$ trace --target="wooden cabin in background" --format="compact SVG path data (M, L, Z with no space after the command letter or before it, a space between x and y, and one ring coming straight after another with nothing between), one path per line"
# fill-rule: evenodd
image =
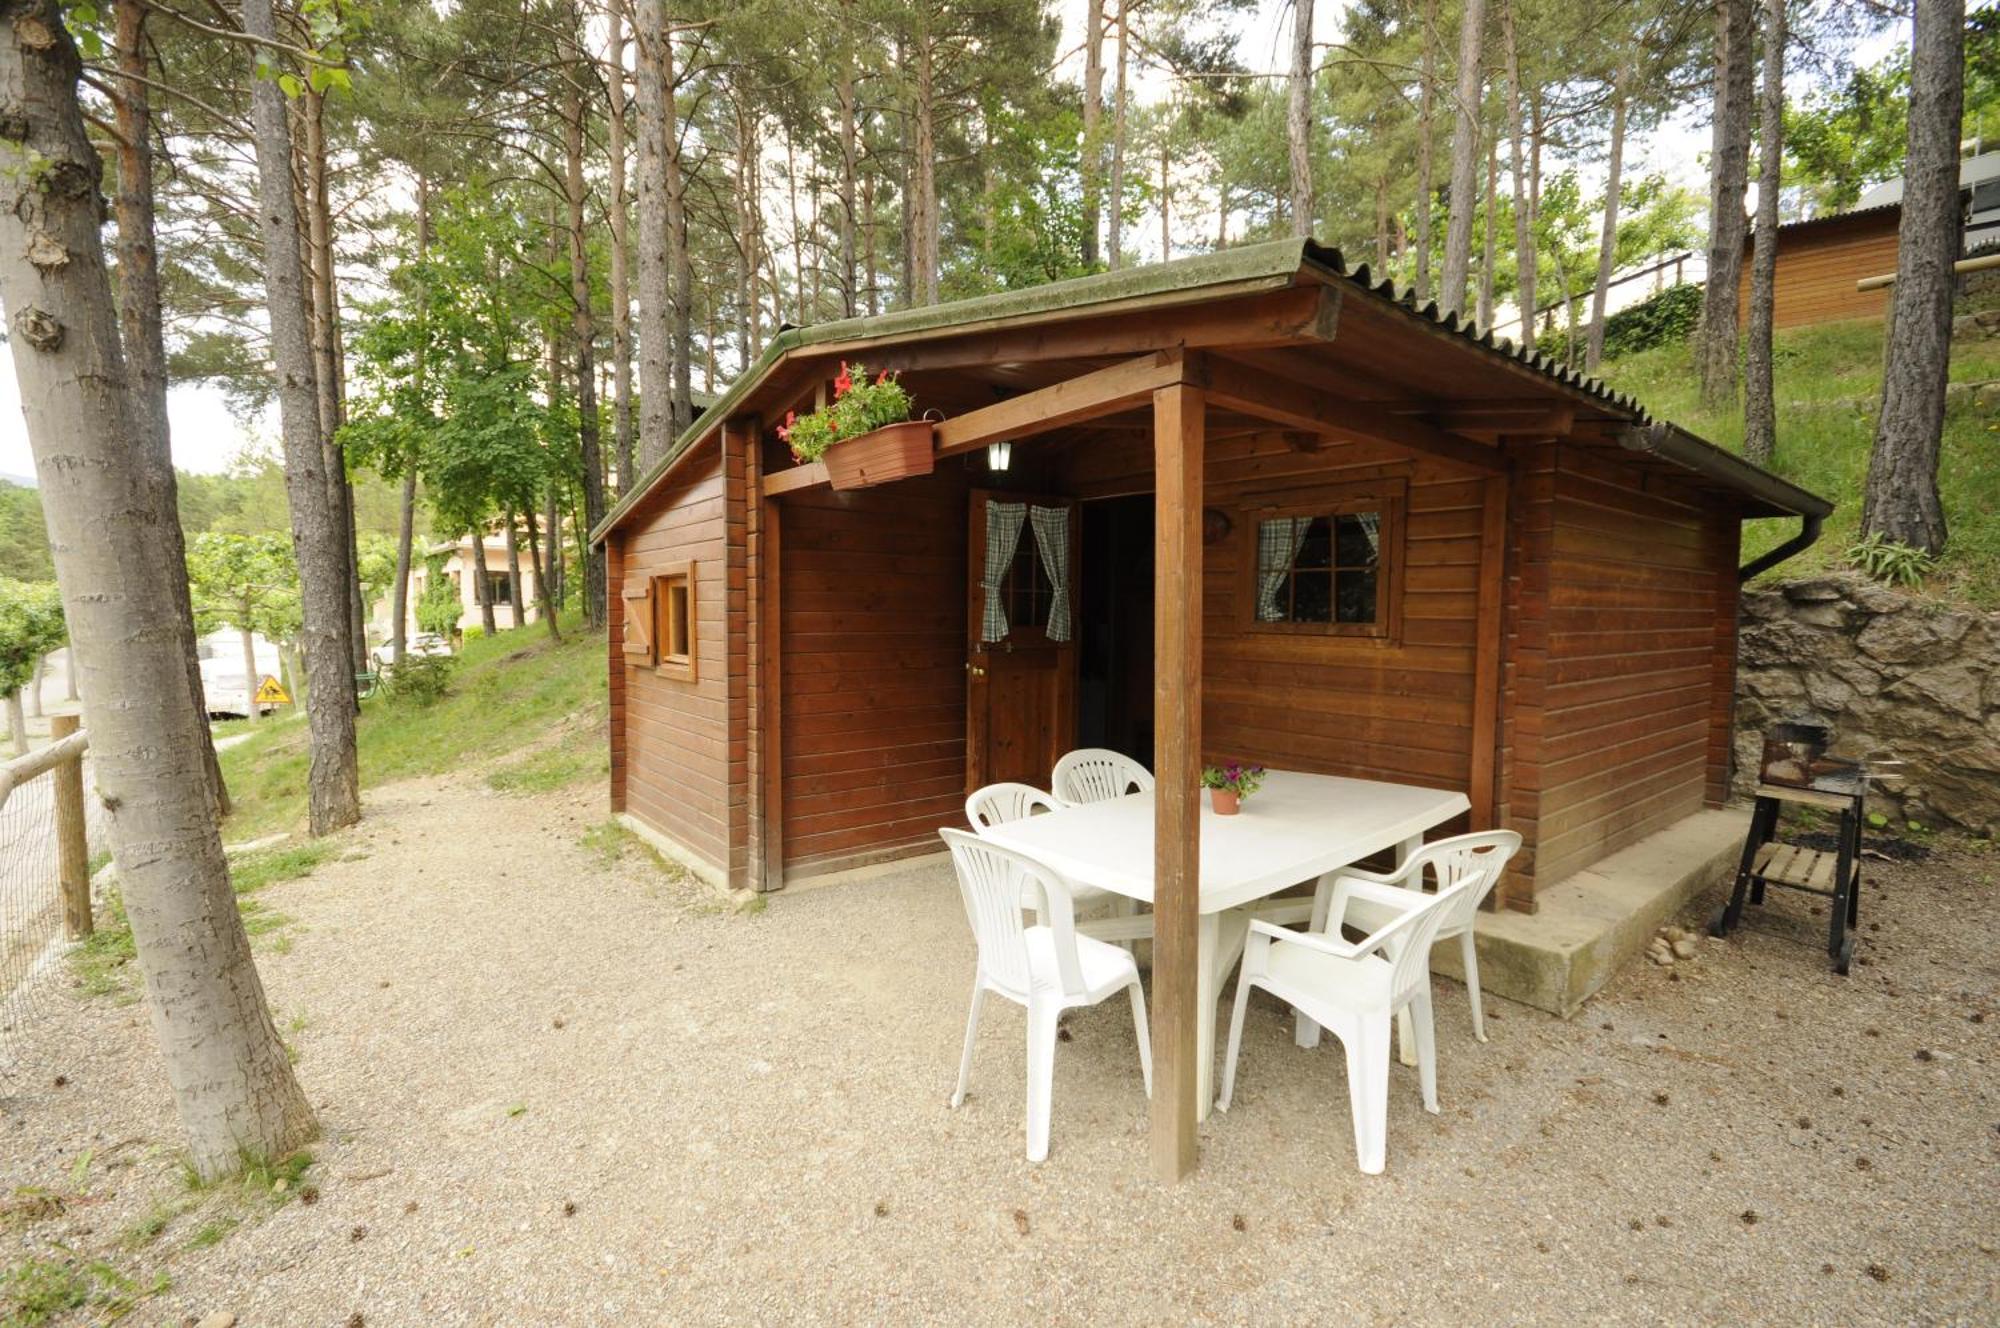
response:
M1780 225L1773 307L1774 328L1780 329L1857 319L1883 319L1888 312L1892 287L1859 292L1855 285L1860 279L1896 271L1901 204L1895 203ZM1746 320L1750 306L1751 240L1746 237L1737 304Z
M1276 766L1467 791L1473 826L1518 829L1527 843L1502 891L1507 906L1532 911L1536 892L1726 796L1742 522L1747 517L1801 517L1812 531L1830 504L1669 425L1595 383L1439 317L1310 241L1278 241L959 303L787 330L599 525L610 579L610 797L614 808L711 881L762 889L938 851L937 827L960 824L967 790L1001 778L1047 785L1055 757L1080 744L1127 751L1171 780L1196 760L1235 757ZM867 489L832 490L823 464L795 465L772 427L822 397L844 361L900 372L919 410L937 419L932 472Z

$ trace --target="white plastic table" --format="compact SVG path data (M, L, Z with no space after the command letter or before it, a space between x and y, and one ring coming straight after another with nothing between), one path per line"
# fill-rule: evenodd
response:
M1205 1119L1211 1104L1218 986L1240 951L1247 922L1241 913L1225 919L1229 912L1395 847L1399 861L1422 844L1424 833L1471 809L1464 793L1299 772L1270 771L1262 788L1232 817L1215 816L1205 795L1201 799L1199 920L1197 976L1197 1118ZM990 827L984 837L1031 855L1070 881L1150 903L1154 894L1154 793L1147 791Z

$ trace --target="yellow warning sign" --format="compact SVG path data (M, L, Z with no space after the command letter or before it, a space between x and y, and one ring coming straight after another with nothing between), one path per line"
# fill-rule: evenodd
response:
M262 680L255 694L256 703L271 704L290 705L291 699L276 677L267 674Z

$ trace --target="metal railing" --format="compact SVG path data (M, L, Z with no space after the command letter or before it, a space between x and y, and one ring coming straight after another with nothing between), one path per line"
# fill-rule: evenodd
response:
M90 742L76 715L51 716L51 743L0 766L0 1053L6 1052L33 1011L38 975L60 956L59 938L82 940L95 930L90 871L90 844L101 839L101 807L86 795L85 755Z

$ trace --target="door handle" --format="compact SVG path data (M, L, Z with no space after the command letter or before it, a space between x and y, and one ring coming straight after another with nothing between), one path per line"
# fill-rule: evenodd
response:
M969 675L975 677L982 677L986 676L986 670L982 667L973 664L969 662L966 665L966 670Z

